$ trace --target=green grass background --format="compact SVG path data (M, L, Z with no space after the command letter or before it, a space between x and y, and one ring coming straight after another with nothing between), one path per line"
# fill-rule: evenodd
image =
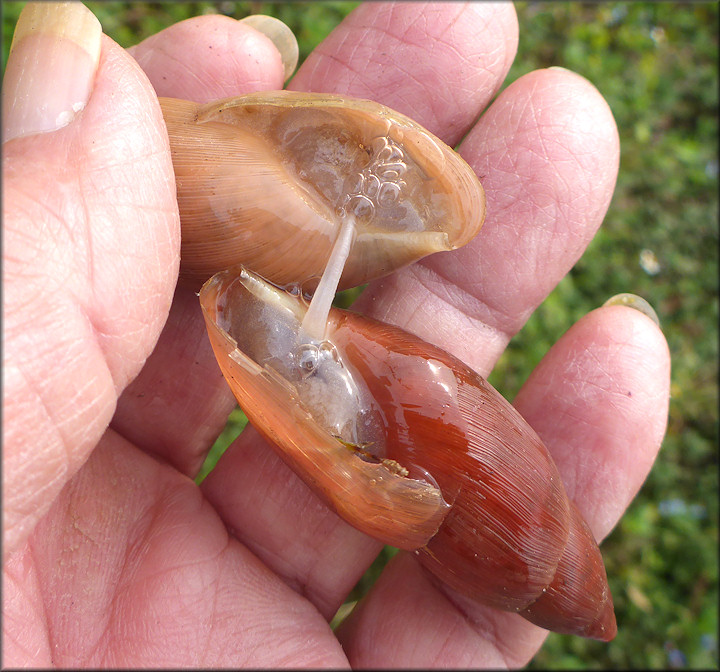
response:
M673 363L669 427L660 456L641 492L602 548L616 607L620 633L610 645L552 633L531 668L718 668L718 468L718 330L718 4L644 3L539 3L517 3L520 28L519 53L506 82L537 68L558 64L580 73L594 83L609 102L620 131L622 155L617 189L605 222L584 256L513 340L489 379L510 400L548 349L575 321L616 293L630 291L645 297L655 307L670 345ZM298 37L301 61L357 3L340 2L286 3L239 2L156 3L88 2L109 35L126 47L179 20L205 13L222 13L239 18L252 13L269 13L285 21ZM243 426L243 414L236 410L212 451L206 471ZM22 3L3 3L3 66ZM366 591L394 550L386 549L349 597L349 605Z

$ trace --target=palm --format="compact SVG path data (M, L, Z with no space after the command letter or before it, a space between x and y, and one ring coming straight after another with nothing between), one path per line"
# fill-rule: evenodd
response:
M195 295L179 287L159 343L137 378L124 391L110 426L85 462L103 427L83 434L64 457L50 441L46 451L78 474L56 495L64 481L49 468L31 511L15 510L5 571L5 636L7 653L43 665L174 666L347 665L471 665L523 664L541 644L544 632L513 615L490 611L434 588L408 555L393 560L365 603L339 631L344 651L327 623L381 547L330 513L250 429L232 446L199 490L191 480L233 404L207 344ZM614 121L596 90L566 71L540 71L518 81L497 100L470 133L459 150L482 178L488 197L488 221L479 238L459 252L433 257L372 285L358 303L363 312L400 325L441 346L486 375L511 337L580 255L602 220L614 187L619 152ZM645 477L663 432L667 359L661 335L641 314L621 309L600 310L581 322L550 352L515 402L554 453L567 486L598 538L608 533ZM514 55L517 30L512 6L388 6L371 4L360 8L307 60L291 88L337 92L376 99L415 118L452 145L461 139L500 86ZM166 312L177 261L177 225L169 163L159 118L144 119L138 104L132 123L148 126L150 147L119 176L111 171L90 201L79 188L72 194L91 216L108 208L112 184L143 185L125 196L132 206L122 222L129 227L106 247L93 246L93 272L78 262L76 239L61 239L68 256L57 262L78 281L72 290L93 320L93 333L78 336L99 344L83 375L96 382L107 423L116 391L122 391L150 350ZM265 47L233 21L207 17L168 30L133 51L158 93L202 101L283 84L276 61L244 69ZM41 219L54 192L20 208L28 220ZM33 151L31 137L10 148L6 166ZM192 50L210 43L229 52L213 61ZM23 179L32 183L31 160L8 186L23 194ZM105 67L127 58L109 42L104 53ZM125 89L142 99L148 87L138 78ZM80 218L89 240L98 215ZM154 265L142 276L131 264L139 258ZM81 436L69 412L65 434ZM34 516L41 519L29 538L23 529ZM646 363L642 371L625 363L635 357ZM109 306L120 305L124 323Z

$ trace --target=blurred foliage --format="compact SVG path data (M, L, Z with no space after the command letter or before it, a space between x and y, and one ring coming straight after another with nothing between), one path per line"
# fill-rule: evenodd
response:
M513 339L489 380L511 400L538 361L572 323L616 293L630 291L648 299L659 315L673 357L672 394L668 430L662 452L647 482L603 547L619 625L619 636L609 645L552 633L531 668L681 667L698 668L718 667L718 474L717 470L718 280L718 4L646 3L572 3L517 3L520 31L519 53L505 84L532 70L555 65L574 70L592 81L606 98L618 123L622 153L617 189L604 224L584 256ZM272 14L290 25L298 38L301 61L358 3L337 2L287 3L238 2L152 3L88 2L109 35L126 47L170 24L196 15L216 12L239 18L252 13ZM245 424L244 415L236 409L197 480L201 480ZM386 548L353 591L343 613L367 591L395 549ZM23 3L3 3L3 70L13 28ZM345 306L354 298L352 291L338 300Z

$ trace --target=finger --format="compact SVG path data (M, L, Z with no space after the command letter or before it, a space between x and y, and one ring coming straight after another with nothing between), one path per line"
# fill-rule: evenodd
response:
M17 548L105 431L120 392L139 369L155 343L167 314L176 278L179 253L179 228L167 139L156 97L134 61L108 38L102 37L97 23L98 64L92 72L85 108L75 114L80 104L58 119L72 122L56 130L17 137L3 145L4 377L4 554ZM3 92L4 100L50 100L45 83L50 72L56 88L64 90L62 82L77 75L62 57L65 49L73 50L69 36L80 12L83 26L91 15L81 4L45 4L37 15L31 2L23 13L34 21L29 32L21 16L20 33L9 60ZM61 38L53 28L59 25L67 29ZM36 69L27 63L40 63L41 76Z
M237 404L223 377L209 343L197 296L194 292L182 287L178 287L167 321L156 346L139 375L128 386L119 399L110 427L145 451L163 458L184 474L194 477L200 469L209 449L226 423L229 414Z
M431 3L390 2L363 4L353 11L310 55L291 82L289 88L302 91L326 91L375 100L409 116L451 145L456 144L499 89L514 59L518 40L517 16L512 5L507 3Z
M80 472L70 481L45 518L39 524L23 552L12 559L6 569L4 588L11 594L4 611L4 659L10 666L27 664L27 650L35 656L38 667L89 668L197 667L204 668L344 667L348 663L325 619L235 540L229 539L225 528L191 481L142 453L110 430Z
M544 632L517 615L463 603L458 595L452 602L409 553L401 552L391 559L370 591L336 630L336 634L348 656L351 666L356 669L385 668L499 669L518 667L527 662L525 651L537 651L545 636ZM509 646L505 647L506 638L500 635L509 631L513 639Z
M225 424L229 413L236 404L217 367L206 337L204 324L195 292L181 285L177 289L168 321L156 348L140 374L120 400L112 427L138 446L167 460L184 473L193 475L197 473L209 448ZM180 22L145 40L129 50L144 69L158 95L183 98L203 102L263 89L282 88L284 74L280 52L266 36L243 23L224 16L202 16Z
M284 72L281 54L268 37L244 23L221 14L196 17L179 22L148 38L127 51L136 59L151 81L158 96L175 97L202 103L221 98L263 90L283 88Z
M646 478L658 452L666 429L669 402L670 358L667 344L660 329L640 311L621 306L607 306L591 312L548 352L518 394L514 404L548 446L559 469L569 497L575 501L597 539L603 539L614 526Z
M478 237L459 250L434 255L371 285L354 307L386 322L395 323L454 354L486 377L509 340L562 277L572 268L601 224L611 198L618 170L619 146L616 126L605 100L588 81L568 71L555 69L532 72L513 83L500 95L464 140L460 152L480 177L487 196L487 219Z
M436 119L420 118L423 123L433 122L446 135L457 132L464 111L471 110L465 118L468 125L477 114L480 106L500 84L514 52L516 40L516 19L511 5L457 5L453 3L415 6L403 3L391 4L369 3L356 9L338 29L339 37L328 37L318 57L311 57L292 82L295 89L308 84L323 90L362 96L365 90L360 79L344 79L347 68L362 68L367 54L362 52L370 36L390 31L397 22L403 30L372 57L389 77L400 66L414 69L403 88L407 100L421 100L428 94L421 84L436 67L435 80L442 79L451 68L460 68L475 82L481 80L485 82L477 99L466 88L443 103L443 116ZM255 433L247 431L232 445L203 484L205 494L235 534L265 562L310 599L329 618L378 552L380 545L351 528L325 507ZM439 34L443 35L443 59L439 61L433 48L416 50L414 60L402 55L403 35L410 45L434 45ZM384 89L380 90L390 98L372 97L392 106L401 101L391 96L396 89ZM348 55L359 49L358 58Z
M660 447L667 419L669 391L669 354L665 339L652 321L633 309L617 306L595 310L573 327L549 352L527 382L515 402L519 410L539 432L554 457L569 492L599 539L614 525L645 478ZM442 664L473 667L506 665L514 667L525 664L543 641L544 631L515 615L475 605L449 589L439 590L408 554L391 562L366 598L343 625L338 633L353 667L404 666ZM381 636L389 631L394 633L392 640Z

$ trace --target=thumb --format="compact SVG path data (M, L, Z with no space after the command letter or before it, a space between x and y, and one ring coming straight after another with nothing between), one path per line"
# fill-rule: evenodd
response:
M22 544L69 478L78 470L105 430L113 414L118 394L138 372L156 342L167 315L176 279L179 256L179 227L174 180L166 132L155 93L133 58L103 34L96 18L79 2L60 3L27 3L18 21L3 84L3 284L4 288L3 411L3 515L5 556Z
M11 47L11 53L3 85L3 141L34 133L56 130L68 124L85 106L89 98L99 61L101 48L101 27L97 18L80 3L31 3L26 5L17 24Z

